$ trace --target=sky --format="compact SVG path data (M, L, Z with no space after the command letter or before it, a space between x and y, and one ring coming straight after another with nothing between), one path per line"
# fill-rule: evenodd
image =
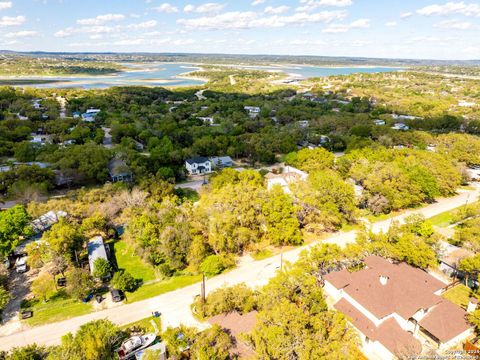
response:
M195 0L176 1L140 0L0 0L0 49L24 51L99 52L170 52L342 56L459 60L480 59L480 2L470 1L398 0L229 0L214 2Z

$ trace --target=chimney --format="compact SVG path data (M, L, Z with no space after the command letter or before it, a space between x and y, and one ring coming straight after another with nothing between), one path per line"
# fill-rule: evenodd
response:
M477 308L477 305L479 301L477 298L472 297L472 298L469 299L469 302L467 308L467 312L470 313L474 312Z
M381 285L385 286L387 283L389 279L389 277L387 276L381 275L379 279L379 280L381 284Z

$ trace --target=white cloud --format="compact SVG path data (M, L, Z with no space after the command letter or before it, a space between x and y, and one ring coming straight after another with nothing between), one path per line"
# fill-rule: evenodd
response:
M157 12L168 13L176 13L178 12L178 8L174 6L169 3L164 3L159 6L154 8Z
M339 20L346 17L345 11L325 11L311 14L305 13L297 13L287 16L272 15L274 16L264 16L255 12L248 11L246 12L229 12L213 16L208 16L192 19L181 19L177 20L178 24L183 25L190 28L215 30L216 29L237 29L260 28L268 28L283 27L289 25L293 25L309 23L328 23L334 20Z
M453 20L448 20L435 24L435 27L446 29L463 30L468 30L473 28L474 27L473 23L469 22L463 22L452 19Z
M158 25L157 21L153 20L149 20L141 23L133 24L128 25L127 28L135 30L140 30L149 29L154 27Z
M398 25L399 24L395 21L388 21L390 22L386 22L385 25L385 26L390 27L394 27Z
M218 13L218 12L222 11L225 6L224 4L214 3L207 3L205 4L204 4L197 6L195 11L198 13Z
M192 12L195 10L195 6L191 4L189 4L185 6L183 10L183 11L187 13Z
M269 6L265 8L264 12L268 14L281 14L286 12L290 9L288 6L282 5L284 6L275 7Z
M400 14L400 18L407 18L412 16L414 14L411 12L405 12Z
M325 41L321 40L313 40L301 39L297 39L289 42L290 45L298 46L313 45L317 45L317 46L321 45L325 45L327 44Z
M14 17L4 16L0 18L0 26L4 27L9 26L18 26L23 24L26 20L25 16L18 16Z
M36 31L31 31L23 30L25 31L11 32L4 35L5 38L21 38L30 37L34 36L38 34Z
M472 3L468 4L462 1L460 2L448 2L444 4L435 4L427 6L416 11L418 14L428 16L437 15L460 14L466 16L475 16L480 17L480 5Z
M186 5L183 10L187 13L196 12L196 13L207 14L219 13L220 12L224 9L225 5L226 4L214 3L206 3L196 6L195 6L191 4Z
M255 0L250 4L253 6L255 6L265 3L266 0Z
M54 33L54 36L60 38L64 38L69 37L76 34L106 34L111 33L115 31L115 28L107 26L86 26L88 27L75 28L71 27L64 29L58 31Z
M330 25L326 28L322 30L322 32L327 33L343 33L347 32L351 29L362 28L368 28L370 25L370 20L368 19L359 19L349 24L332 24Z
M12 8L13 5L11 1L0 1L0 10L3 10L7 9Z
M354 3L353 2L352 0L300 0L300 4L303 6L297 7L296 11L302 12L304 11L308 11L306 12L312 11L320 7L328 6L337 7L345 7L350 6Z
M124 19L125 19L125 15L121 14L106 14L104 15L100 15L94 18L81 19L77 20L77 24L82 25L102 25L108 22L116 21L120 21Z

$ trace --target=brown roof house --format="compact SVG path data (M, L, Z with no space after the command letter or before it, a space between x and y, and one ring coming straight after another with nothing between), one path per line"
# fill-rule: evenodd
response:
M439 295L444 291L445 284L423 271L403 263L394 264L383 258L376 256L370 256L364 260L365 267L361 270L351 273L346 270L337 271L324 276L324 291L335 300L335 308L346 315L354 327L358 330L362 343L364 352L385 359L417 355L421 353L423 343L440 350L447 349L473 334L473 328L466 319L467 312Z
M254 358L255 353L251 347L244 341L242 339L240 335L250 333L255 326L257 313L256 311L252 311L243 315L235 311L228 313L219 315L212 317L208 320L210 324L217 324L232 337L234 346L231 350L231 355L236 356L241 359L247 359Z

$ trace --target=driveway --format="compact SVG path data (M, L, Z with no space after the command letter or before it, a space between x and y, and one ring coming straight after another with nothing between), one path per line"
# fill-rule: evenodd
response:
M165 328L169 326L176 326L181 323L202 328L209 326L196 320L191 316L190 305L196 295L200 294L200 282L193 285L149 299L115 308L100 311L60 322L23 330L8 336L0 337L0 350L7 350L17 346L22 346L33 343L48 345L58 344L62 336L69 332L74 332L84 323L98 319L108 319L119 325L127 324L150 316L153 311L158 311L162 313L162 324ZM281 257L277 255L260 261L254 261L251 257L247 256L240 259L238 267L229 272L207 280L206 287L207 293L224 285L232 285L244 282L249 286L255 287L264 285L275 275L280 265ZM476 200L480 193L477 185L474 190L463 191L458 195L451 198L441 199L436 203L417 210L408 211L389 220L378 222L371 225L372 230L376 232L385 231L393 220L403 221L409 215L416 213L422 214L427 218L464 205L467 201L472 202ZM355 241L356 231L333 234L322 242L335 243L341 246ZM283 254L283 260L293 263L298 259L300 253L314 244L294 249Z

